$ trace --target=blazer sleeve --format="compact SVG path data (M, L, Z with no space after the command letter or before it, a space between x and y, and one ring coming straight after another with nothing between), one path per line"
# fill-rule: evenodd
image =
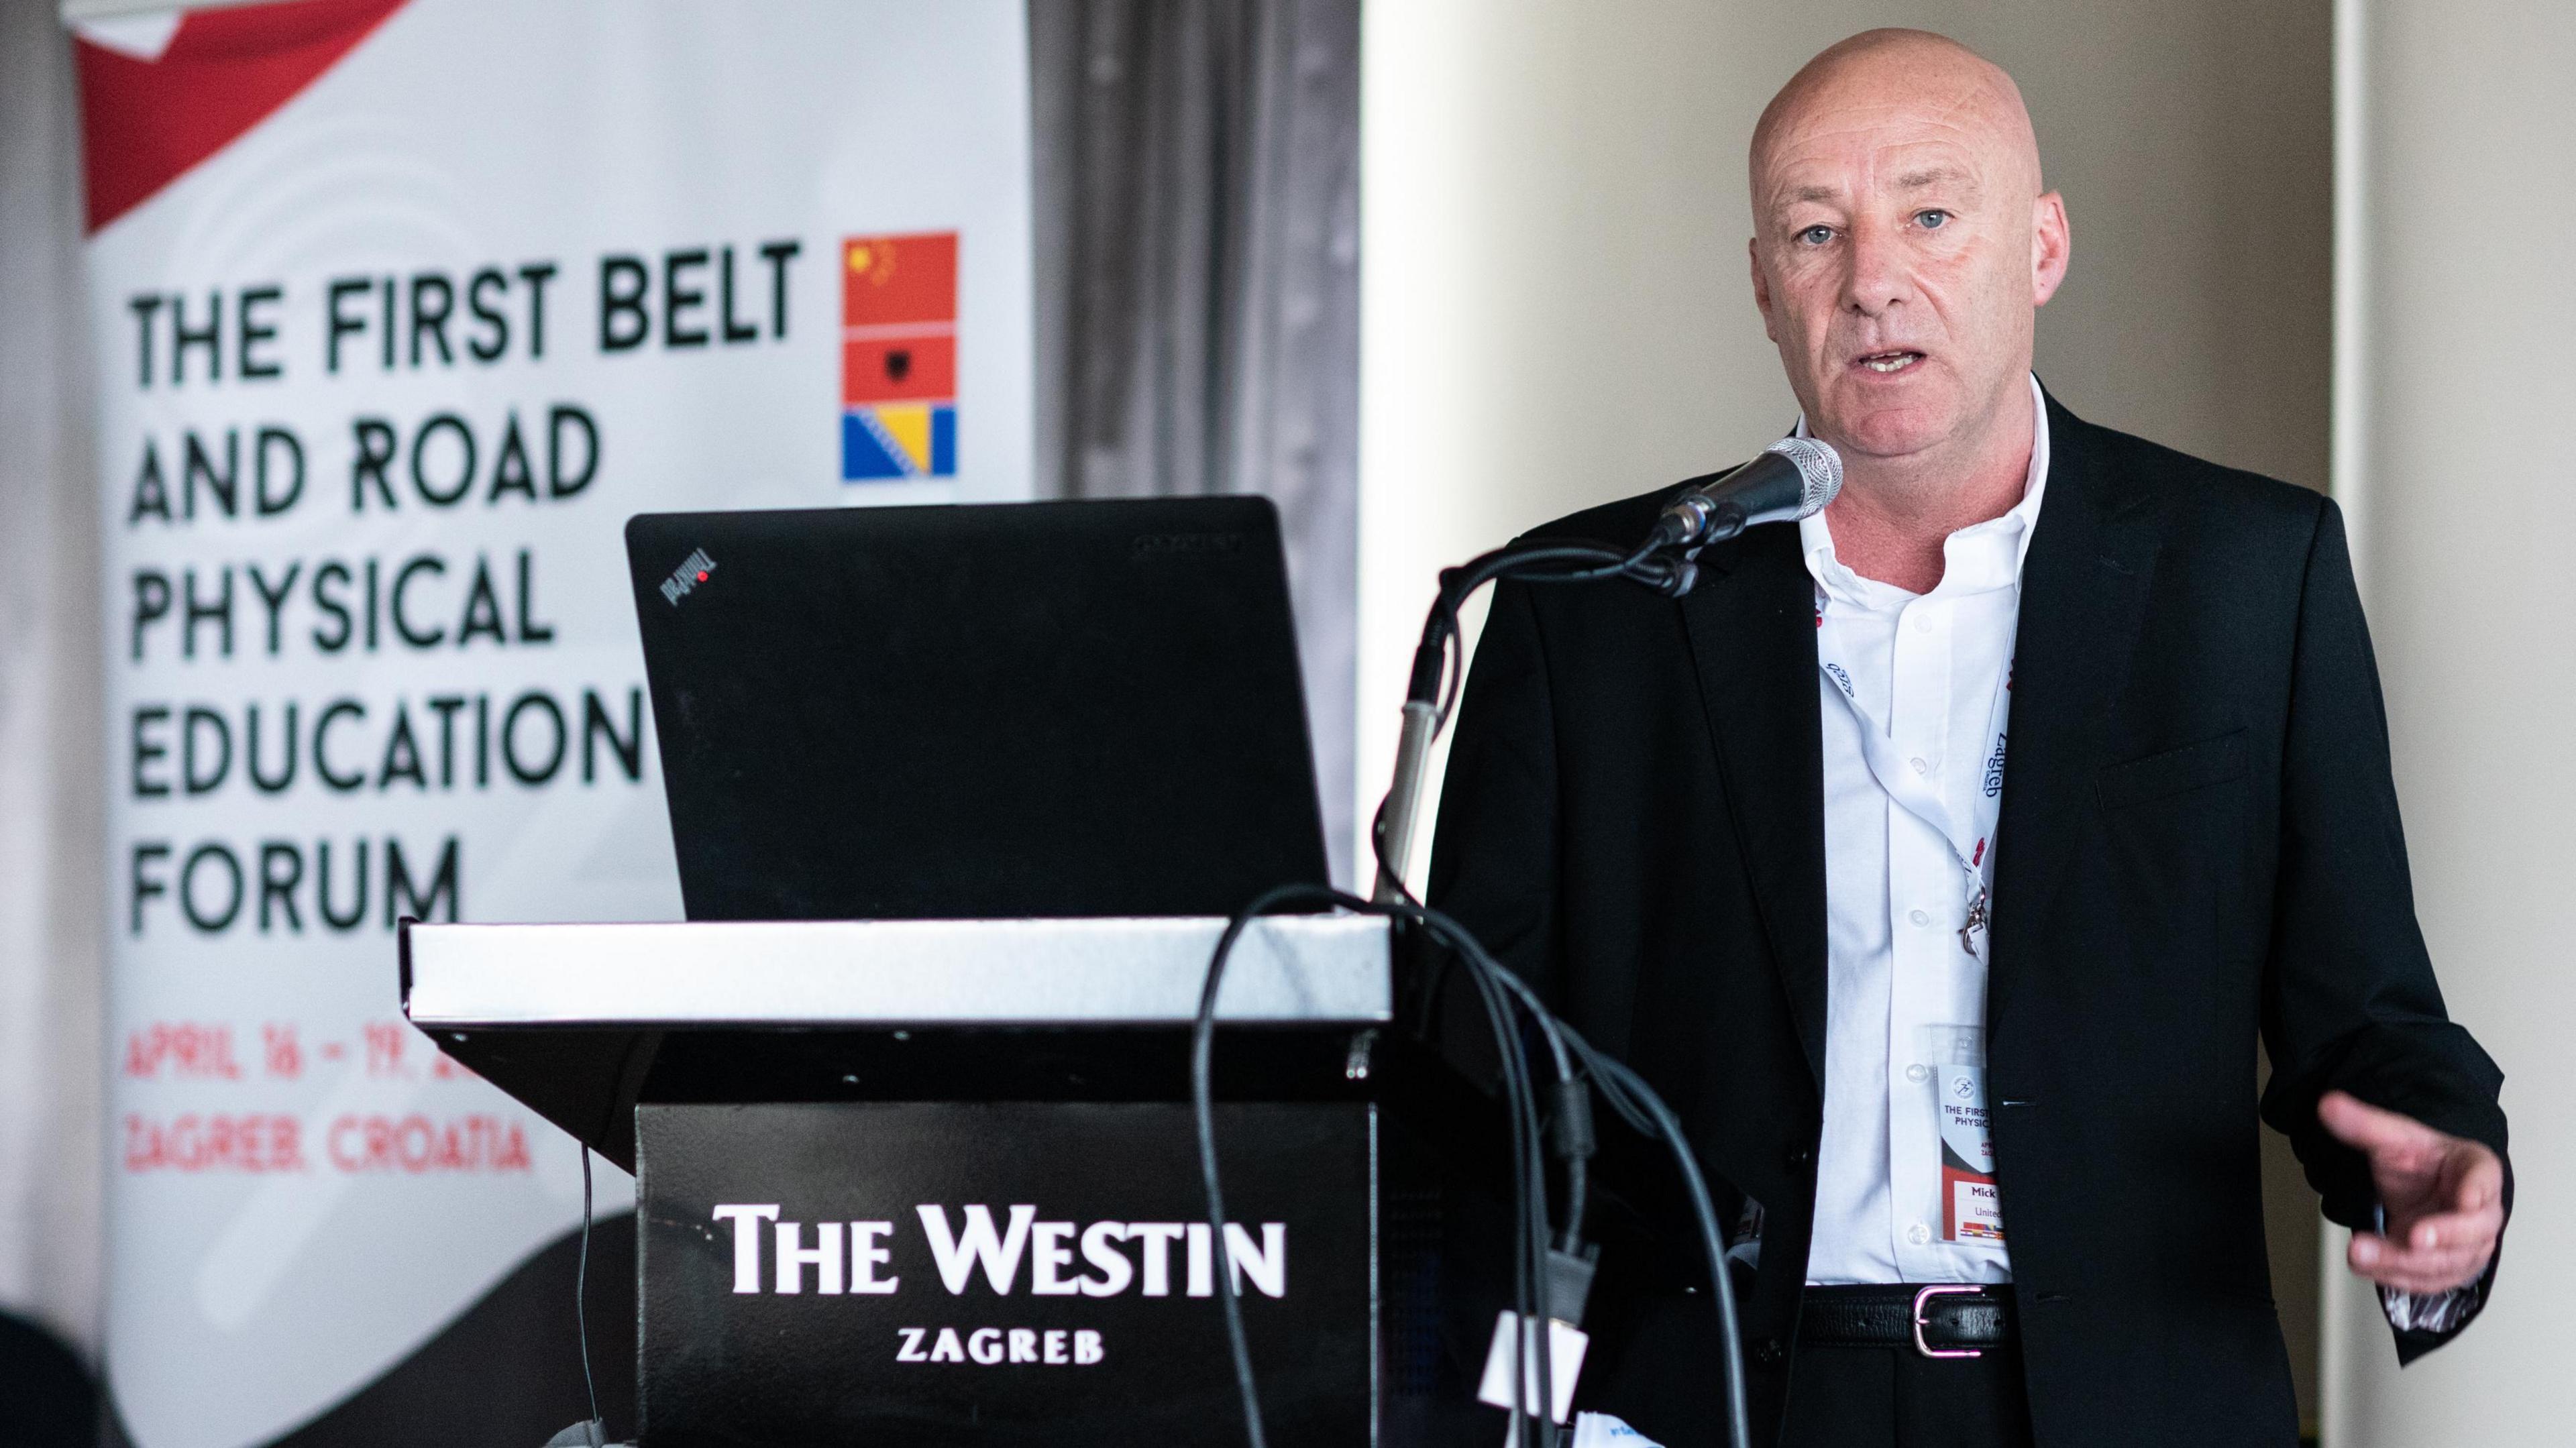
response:
M2371 1229L2378 1204L2364 1157L2327 1134L2315 1115L2318 1097L2333 1088L2506 1154L2506 1122L2498 1100L2503 1074L2465 1029L2448 1018L2417 921L2392 774L2384 704L2337 505L2321 501L2305 564L2280 775L2280 846L2261 1028L2274 1073L2262 1101L2262 1117L2288 1136L2329 1218L2352 1228ZM2400 1330L2400 1360L2410 1360L2455 1334L2473 1312L2439 1332ZM2477 1287L2481 1304L2496 1268Z
M1498 585L1464 690L1443 783L1426 902L1454 917L1555 1008L1563 1008L1559 939L1557 768L1553 705L1541 632L1528 585L1508 582Z

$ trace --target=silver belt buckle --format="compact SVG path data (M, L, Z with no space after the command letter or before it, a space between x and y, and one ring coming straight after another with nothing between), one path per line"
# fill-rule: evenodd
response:
M1973 1359L1982 1357L1982 1349L1933 1349L1925 1338L1925 1329L1928 1325L1928 1305L1934 1297L1948 1295L1981 1295L1982 1288L1971 1285L1952 1284L1927 1286L1920 1289L1914 1297L1912 1312L1912 1334L1914 1346L1920 1355L1929 1359Z

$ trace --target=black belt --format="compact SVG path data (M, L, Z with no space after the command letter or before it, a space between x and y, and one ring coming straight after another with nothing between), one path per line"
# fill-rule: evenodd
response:
M1874 1284L1805 1287L1802 1299L1799 1336L1800 1346L1910 1348L1927 1358L1974 1358L2017 1339L2010 1286Z

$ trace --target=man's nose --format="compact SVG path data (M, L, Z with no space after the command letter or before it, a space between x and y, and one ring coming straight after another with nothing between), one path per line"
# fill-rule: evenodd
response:
M1865 222L1852 230L1842 306L1861 315L1874 317L1910 299L1912 289L1908 259L1892 228Z

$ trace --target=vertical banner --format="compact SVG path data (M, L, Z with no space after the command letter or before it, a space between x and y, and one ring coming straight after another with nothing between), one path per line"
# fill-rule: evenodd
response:
M578 1148L430 1049L398 1016L393 921L674 919L679 900L623 557L622 522L636 511L1005 499L1027 493L1031 416L1027 70L1021 1L304 0L73 21L83 99L106 570L113 1064L107 1371L119 1428L140 1448L240 1448L293 1436L400 1370L580 1220ZM423 1403L523 1400L535 1358L505 1342ZM603 1210L631 1199L631 1183L604 1167ZM569 1293L545 1323L569 1342Z

